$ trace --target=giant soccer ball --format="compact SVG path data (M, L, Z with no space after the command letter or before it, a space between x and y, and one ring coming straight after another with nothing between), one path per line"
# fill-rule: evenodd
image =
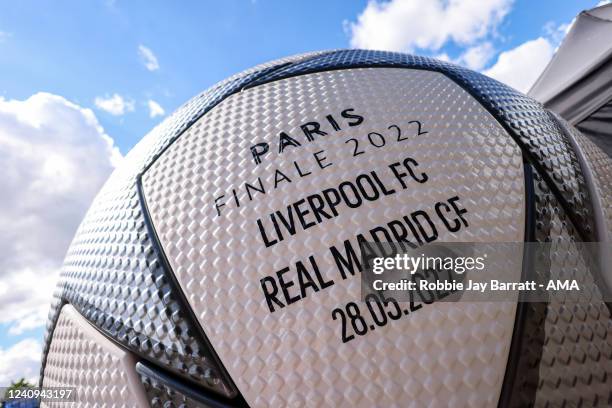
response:
M610 280L608 276L592 276L602 290L584 292L571 306L553 295L545 302L417 302L379 305L386 316L375 318L360 297L361 241L446 242L550 242L555 248L547 273L552 277L589 265L580 261L577 241L608 242L612 231L612 162L583 136L532 99L479 73L432 59L388 52L341 50L295 56L259 66L225 80L192 99L144 137L105 184L81 224L69 250L50 316L41 376L43 387L75 387L77 406L440 406L586 406L609 403L612 386L612 326L604 295Z

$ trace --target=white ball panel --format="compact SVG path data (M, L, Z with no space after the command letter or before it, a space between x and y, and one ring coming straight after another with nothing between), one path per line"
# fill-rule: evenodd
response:
M498 123L470 95L440 73L386 67L323 72L276 81L237 93L220 103L183 134L143 176L143 188L154 226L175 274L210 341L247 401L253 405L321 405L400 406L413 405L456 406L496 405L502 383L515 316L514 303L435 303L345 344L341 343L339 322L331 319L331 310L360 298L359 276L342 280L327 249L368 230L457 195L468 212L469 226L456 233L440 230L439 242L522 242L524 235L524 184L521 151ZM306 196L375 170L385 185L396 187L398 192L354 209L340 208L338 215L266 249L255 221ZM271 314L266 304L259 279L300 260L305 261L313 253L323 275L335 284ZM411 181L408 189L401 189L387 166L408 157L416 159L429 178L424 184ZM328 134L308 143L299 125L316 120ZM267 191L249 202L242 186L245 181L255 185L259 176ZM256 166L248 147L264 141L270 144L270 152ZM288 146L282 154L277 154L279 132L285 132L301 143L301 147ZM361 125L350 127L340 113L349 107L365 118ZM293 180L274 190L274 169L280 169ZM385 136L386 146L378 148L369 144L367 134L375 131ZM322 150L332 166L319 169L312 154ZM392 124L402 127L407 140L394 142ZM353 143L346 140L356 137L363 154L352 158ZM294 162L313 173L303 178L297 177ZM417 135L411 120L421 121L426 134ZM217 214L214 199L225 194L225 204ZM331 114L342 129L335 132L325 116ZM237 188L240 208L232 200L232 188ZM508 272L510 276L520 276L519 269Z

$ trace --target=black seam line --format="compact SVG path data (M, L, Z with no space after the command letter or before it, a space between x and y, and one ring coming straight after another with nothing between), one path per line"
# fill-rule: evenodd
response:
M159 366L147 356L143 353L132 350L112 336L108 331L99 327L89 319L84 316L76 306L62 299L57 314L58 318L54 320L53 331L55 329L63 308L67 305L73 306L78 315L90 326L116 347L133 356L146 360L146 365L138 360L134 368L139 374L138 365L144 366L148 369L144 374L149 375L168 385L171 388L175 388L182 392L188 390L185 394L201 402L207 403L211 408L220 407L240 407L247 406L243 399L239 398L230 399L207 389L197 390L193 389L187 384L188 380L183 381L174 378L177 375ZM43 387L44 367L41 367L41 377L39 380L39 386ZM158 370L161 374L156 374ZM46 352L45 359L48 355Z
M591 205L591 210L593 214L594 220L592 224L593 230L593 235L598 242L605 242L607 238L603 227L605 224L603 210L601 206L602 199L600 194L596 185L596 178L581 146L571 133L562 126L562 131L575 153L578 164L582 172L587 194L590 197L588 201ZM602 299L612 299L612 289L601 275L606 272L607 266L600 256L598 260L589 259L589 262L596 262L598 267L592 268L588 267L591 275L594 279L602 295ZM603 302L612 314L612 302L608 301ZM601 273L593 273L593 270L598 271Z
M62 309L68 302L61 295L59 304L51 325L50 329L47 331L48 335L44 346L40 372L39 385L42 388L44 377L44 370L45 370L51 343L53 336L54 331L56 327L58 319Z
M522 152L528 159L542 177L553 194L565 211L568 217L573 223L582 240L588 242L589 235L582 229L582 225L575 216L571 208L544 167L525 146L513 129L508 126L489 105L487 101L482 99L477 93L473 91L465 84L463 79L457 75L442 69L433 67L405 66L389 63L370 63L366 64L356 64L349 66L320 67L306 70L302 72L297 71L286 76L266 80L265 75L262 77L263 81L256 83L252 82L245 89L265 84L298 76L322 72L351 69L366 68L384 68L413 69L422 71L437 72L447 77L474 98L504 129L518 145Z
M179 392L187 397L195 400L198 402L204 403L206 407L217 408L237 407L240 405L235 405L227 401L220 401L212 397L207 395L200 390L191 387L181 381L177 380L172 374L161 368L153 365L148 362L138 361L135 366L135 370L139 375L148 377L161 383L171 389Z
M444 74L444 72L431 67L426 67L403 65L396 63L357 63L350 65L343 65L323 67L317 67L309 68L303 71L298 71L287 73L287 75L274 78L265 78L269 75L264 75L255 81L249 82L243 89L249 89L269 83L301 76L323 72L368 68L385 68L412 69L421 71L438 72ZM318 57L322 57L325 55L317 56Z
M575 155L581 174L583 178L590 208L595 219L592 224L593 234L597 241L605 241L605 234L602 230L600 223L596 222L598 217L603 223L603 216L601 207L595 208L595 202L601 202L601 200L594 182L595 177L589 165L582 148L578 142L570 132L563 126L559 126L561 131L571 147ZM553 117L556 116L552 113L548 113Z
M95 322L84 316L81 310L75 305L69 302L63 302L62 308L67 305L73 306L79 315L90 325L94 328L108 340L116 346L136 358L139 358L145 361L153 367L168 373L169 376L178 378L174 381L185 383L185 387L193 386L202 388L199 392L203 395L209 393L212 395L206 397L220 402L233 403L235 407L242 407L247 405L242 403L243 399L240 394L232 398L227 397L203 386L185 377L185 375L178 372L174 369L170 367L163 368L149 356L137 349L130 349L128 345L120 342L116 338L110 331L97 326ZM100 308L91 307L91 309L101 313ZM61 308L58 314L58 318L61 312Z
M133 349L127 344L120 342L111 331L97 326L95 322L88 317L84 316L78 305L76 305L66 302L63 306L69 304L74 307L77 312L90 324L95 328L110 341L122 349L134 356L145 360L155 366L159 364L148 355L139 349L135 348ZM188 378L183 374L171 367L167 367L165 371L173 372L175 376L179 377L188 383L192 383L196 386L202 387L208 392L214 394L215 398L226 400L231 399L221 394L207 388ZM88 305L83 308L89 307L89 310L104 313L101 309ZM206 342L202 341L203 345L206 346ZM137 332L138 336L143 333Z
M175 275L174 274L162 247L155 229L150 218L148 208L143 190L141 176L137 176L136 185L139 201L143 215L145 226L157 258L164 273L168 277L169 283L172 286L178 302L182 304L182 310L186 313L186 317L190 319L200 339L211 355L215 364L219 369L219 374L227 384L229 384L233 391L229 398L235 398L241 394L231 378L211 344L189 303ZM150 361L150 356L145 358ZM217 395L223 397L222 393Z
M595 235L596 237L596 226L592 225L593 232L589 233L583 228L584 223L578 220L572 208L563 197L554 182L547 180L549 178L548 173L539 169L535 166L539 173L546 181L548 186L555 195L579 235L583 242L592 242ZM571 137L565 128L549 110L545 110L550 120L554 122L555 126L562 137L562 141L572 156L572 152L579 166L572 166L576 172L586 183L586 179L577 153L574 148L571 141ZM592 203L592 198L588 186L586 186L586 191L580 191L586 193L585 201L591 212L593 212Z
M520 357L522 353L525 327L527 316L528 303L519 301L517 305L514 328L511 339L503 382L498 403L499 408L508 407L511 402L515 381L518 375ZM535 242L535 228L536 224L535 215L535 193L533 171L530 162L529 164L524 157L524 161L525 203L525 235L524 239L525 243ZM523 262L521 274L521 281L527 280L529 272L533 269L534 261L534 255L529 244L526 244L523 256Z
M564 210L567 216L573 224L581 239L585 242L590 242L589 234L583 229L582 225L575 215L574 212L569 204L565 199L559 189L543 166L535 159L531 153L523 149L523 148L519 142L519 145L528 159L530 163L538 172L538 173L542 178L559 203Z
M255 76L252 80L242 85L239 91L240 92L253 88L261 84L275 81L270 81L266 78L277 73L282 70L291 66L309 62L315 61L320 58L328 56L343 50L327 50L315 55L299 60L289 62L285 64L280 65L269 71L263 72L259 75ZM286 79L283 76L282 79Z

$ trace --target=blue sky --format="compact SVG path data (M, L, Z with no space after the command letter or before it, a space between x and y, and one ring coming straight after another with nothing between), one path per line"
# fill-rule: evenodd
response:
M145 101L153 99L167 112L171 112L190 97L229 75L259 63L293 54L311 50L349 47L351 43L345 22L354 22L366 6L367 1L312 1L230 0L219 2L182 2L183 7L176 7L176 2L162 1L21 1L4 3L0 17L0 31L8 33L0 46L0 93L7 99L24 99L37 92L44 91L60 95L82 106L95 108L94 98L118 94L135 102L134 111L118 116L96 112L101 123L125 154L160 118L150 119ZM517 1L497 29L497 36L492 40L498 53L545 34L545 24L559 25L569 22L580 10L594 6L594 1ZM159 70L151 72L144 67L137 53L139 45L144 45L153 51L159 62ZM462 46L448 40L440 50L416 49L420 54L437 55L445 52L454 58L460 54Z
M36 374L48 301L65 252L79 222L97 190L120 160L146 132L188 99L218 81L251 66L288 55L322 49L361 47L396 50L438 57L469 66L526 91L549 60L579 11L596 6L596 1L457 0L330 1L242 0L177 2L135 0L49 1L2 1L0 16L0 158L11 171L0 182L0 188L9 199L0 203L0 359L0 385L20 374L32 379Z

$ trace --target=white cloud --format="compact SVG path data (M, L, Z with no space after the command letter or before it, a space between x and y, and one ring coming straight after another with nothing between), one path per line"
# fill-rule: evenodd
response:
M94 101L95 106L100 109L112 115L119 116L124 114L128 112L134 111L134 102L130 100L124 98L120 95L116 93L109 97L96 97Z
M439 54L434 57L435 58L442 61L447 62L453 62L453 61L450 56L446 53L441 53L443 54Z
M9 348L5 349L0 348L0 385L6 386L23 377L32 384L37 385L40 367L40 359L42 350L39 342L33 339L25 339L15 344Z
M500 53L494 65L483 72L483 73L501 81L523 92L527 92L544 70L563 41L563 40L572 28L577 18L573 18L569 23L557 24L553 22L546 23L543 28L544 35L536 39L525 42L512 49Z
M489 42L485 42L483 43L469 48L463 53L462 53L456 62L467 67L471 69L478 70L482 69L489 61L493 56L495 52L493 45Z
M7 39L12 36L10 35L12 34L3 31L0 31L0 43L5 42L3 41Z
M156 101L152 100L148 100L147 104L149 108L149 115L151 118L155 118L157 116L163 116L165 113L165 111Z
M151 49L143 45L138 45L138 53L147 70L151 71L155 71L159 69L159 64L157 58Z
M496 63L490 68L482 72L485 74L509 85L522 92L527 92L537 79L552 57L554 52L555 46L551 41L543 37L540 37L534 40L528 41L510 50L500 53Z
M27 267L16 268L11 271L7 271L0 275L0 298L3 303L4 315L0 317L0 322L10 324L8 334L18 335L28 330L43 326L47 319L53 293L58 277L61 259L59 256L54 265L45 261L33 268Z
M83 108L59 96L46 93L38 93L25 100L7 100L0 98L0 161L3 171L0 181L0 190L5 199L0 201L0 303L2 307L0 323L9 324L9 333L17 334L27 329L44 325L58 272L71 239L90 202L114 167L121 159L121 155L90 109Z
M597 3L596 7L598 7L612 3L612 0L602 0Z
M369 1L365 9L358 17L356 23L348 23L347 28L351 36L351 46L358 48L377 49L396 51L412 51L416 48L432 50L438 50L449 40L464 45L472 44L493 32L511 8L512 0L392 0L388 2Z
M446 53L442 53L433 57L439 60L465 66L471 69L478 70L482 69L491 59L495 53L495 50L493 46L490 42L485 42L468 48L457 58L452 58Z
M559 45L570 30L575 22L575 18L569 23L567 23L558 25L553 22L549 22L545 24L543 30L546 35L547 39L557 46Z

